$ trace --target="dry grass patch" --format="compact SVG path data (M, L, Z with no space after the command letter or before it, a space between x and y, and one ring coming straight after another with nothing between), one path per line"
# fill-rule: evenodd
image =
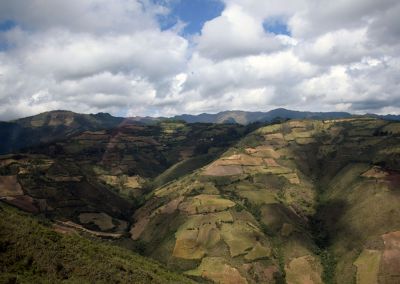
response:
M279 175L285 178L289 181L290 184L297 185L301 183L299 178L297 174L298 173L294 173L290 172L288 173L284 173Z
M243 174L243 171L242 166L238 165L228 165L230 166L223 165L219 165L215 163L214 163L209 166L203 171L202 175L207 176L227 176L238 175Z
M177 210L180 203L184 200L184 196L181 196L177 198L172 200L166 204L158 208L154 211L152 212L150 216L153 217L158 214L171 214L176 210Z
M217 195L209 195L203 194L188 199L188 200L180 204L179 209L180 210L189 214L209 213L223 211L231 207L235 206L236 203L230 200L222 198Z
M246 254L244 258L247 260L252 261L260 259L267 258L271 257L271 249L268 245L268 247L264 246L258 242L257 243L253 248L248 254Z
M321 284L323 283L321 278L322 268L318 261L312 256L309 255L305 256L299 257L292 260L287 264L285 268L286 274L286 280L287 284Z
M246 263L241 266L241 270L246 272L251 278L255 280L255 283L280 283L276 281L277 276L281 274L277 266L274 265L266 266L260 262L253 262L251 263Z
M305 145L314 143L318 142L313 138L296 138L295 140L298 145Z
M199 276L210 280L216 283L225 284L248 284L247 280L243 277L241 275L237 269L229 265L225 259L221 257L205 257L198 268L185 272L185 274L195 276Z
M172 255L175 257L185 259L199 259L203 258L206 253L202 243L198 242L199 229L193 229L191 230L183 230L179 231L176 235L176 240L174 249Z
M269 146L257 146L259 147L251 148L247 148L245 149L246 153L256 157L271 158L276 159L280 158L280 155L273 147Z
M264 135L264 137L266 141L279 140L284 141L284 137L282 133L274 133L270 134Z
M201 259L207 252L215 247L221 239L219 228L222 223L233 222L233 218L229 212L225 211L219 213L203 215L198 215L190 216L188 220L182 225L179 228L175 235L176 240L173 252L173 256L184 259Z
M354 263L357 268L357 284L373 284L378 283L378 275L381 258L381 252L377 250L370 250L364 249L360 255Z
M261 232L257 231L253 226L251 226L245 222L239 220L231 224L222 224L221 233L223 239L229 247L231 258L240 255L245 254L251 250L255 245L258 239L262 236Z
M257 130L256 131L257 134L266 135L264 134L269 134L281 131L282 127L282 125L280 124L273 124L275 125L271 125L264 127L263 127Z
M269 158L265 158L264 160L264 164L265 163L267 167L280 167L282 166L278 164L275 159Z
M382 238L384 242L385 247L383 252L381 265L380 276L381 283L393 283L400 279L400 231L396 231L383 235Z
M150 221L150 218L148 217L143 217L135 223L132 227L130 231L131 237L134 240L138 240L146 228Z
M287 123L291 128L304 128L312 124L310 122L294 120L292 120Z
M278 203L276 196L274 193L265 189L260 189L256 190L242 190L237 192L237 194L241 197L248 199L251 203L258 205L265 204L271 204Z
M363 177L372 178L381 179L386 177L390 174L381 168L376 166L375 166L370 169L362 174L360 175Z
M15 174L10 176L0 176L0 197L6 197L22 195L24 194Z

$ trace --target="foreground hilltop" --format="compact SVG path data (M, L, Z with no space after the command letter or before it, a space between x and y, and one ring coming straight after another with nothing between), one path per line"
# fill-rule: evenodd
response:
M51 226L44 220L38 220L7 206L0 204L0 283L107 283L161 283L195 283L189 279L167 270L157 263L131 252L98 240L91 240L78 235L71 231L59 234L55 225Z

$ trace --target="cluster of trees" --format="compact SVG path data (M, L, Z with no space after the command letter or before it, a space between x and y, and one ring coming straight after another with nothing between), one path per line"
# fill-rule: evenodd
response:
M394 134L390 131L387 131L375 130L373 134L375 136L391 136Z

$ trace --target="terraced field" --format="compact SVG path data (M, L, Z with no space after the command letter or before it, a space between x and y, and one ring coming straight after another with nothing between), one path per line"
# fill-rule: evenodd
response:
M55 230L61 232L76 232L96 238L105 238L157 260L170 269L179 272L196 281L223 283L398 283L400 276L400 123L368 118L348 118L335 120L294 120L262 127L245 136L249 128L236 125L187 124L180 122L165 122L151 126L128 125L109 130L87 131L64 140L29 149L22 154L3 156L0 160L0 198L5 202L26 211L44 216L54 222Z
M150 199L133 216L132 239L146 242L147 254L188 275L195 275L219 283L314 283L367 283L364 279L374 279L371 283L396 283L400 271L397 266L399 259L397 243L388 253L383 236L395 236L400 229L399 161L400 137L393 130L390 135L384 129L396 129L397 123L364 118L326 121L293 121L261 128L246 137L215 161L189 175L156 189ZM395 241L385 241L393 245Z
M247 127L236 125L187 124L180 122L165 122L157 125L145 126L127 124L107 130L86 131L66 139L27 149L20 154L11 154L0 157L0 197L6 202L33 213L42 213L54 220L68 220L82 225L94 231L120 234L127 231L132 213L143 201L152 188L193 171L211 161L247 132Z

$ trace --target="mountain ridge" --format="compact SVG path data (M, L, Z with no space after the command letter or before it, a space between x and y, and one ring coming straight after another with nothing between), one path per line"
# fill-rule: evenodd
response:
M204 113L197 115L190 115L186 114L174 116L175 119L181 119L187 122L191 123L195 122L216 123L232 123L247 124L257 122L269 122L277 118L288 119L299 119L312 118L316 119L331 118L341 118L350 117L352 114L345 112L320 112L298 111L290 110L283 108L279 108L264 112L254 112L237 110L225 111L214 114Z
M123 117L115 117L108 113L86 114L77 113L67 110L58 110L50 111L27 117L6 121L0 121L0 135L4 140L0 147L0 154L4 154L40 144L64 139L85 131L93 131L110 129L125 125L155 125L165 121L183 121L187 123L205 123L224 124L229 123L246 125L254 123L269 123L275 120L298 119L327 119L340 118L359 117L346 112L317 112L289 110L284 108L279 108L264 112L253 112L237 110L219 112L214 114L204 113L197 115L184 114L171 117L153 117L149 116ZM386 115L366 114L360 117L373 117L396 121L400 119L400 115ZM29 140L25 139L29 136Z

